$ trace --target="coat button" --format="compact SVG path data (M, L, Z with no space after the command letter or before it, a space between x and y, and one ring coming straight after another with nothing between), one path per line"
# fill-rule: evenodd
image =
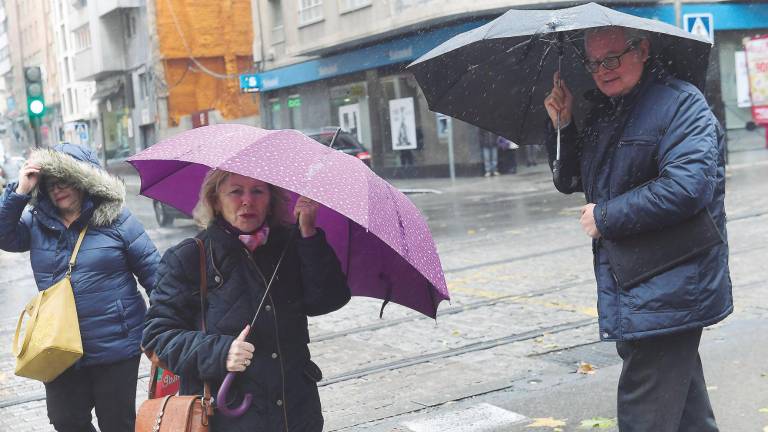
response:
M216 283L220 283L221 281L221 277L218 275L217 274L214 278L214 280Z
M278 356L278 354L276 353L272 353L271 355L272 359L276 359Z
M277 406L281 406L283 405L283 401L279 399L276 402Z
M270 305L267 305L266 304L265 309L267 312L271 311L272 307Z

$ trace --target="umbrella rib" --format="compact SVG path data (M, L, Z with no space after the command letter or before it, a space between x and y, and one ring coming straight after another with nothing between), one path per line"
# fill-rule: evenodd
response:
M387 189L389 193L393 208L397 216L399 230L401 235L400 234L401 245L406 261L410 263L409 251L405 237L406 237L405 228L403 223L402 216L396 203L392 190L393 186L389 183Z
M527 120L528 114L530 107L532 103L533 94L535 90L536 86L535 84L539 79L543 70L544 63L553 45L551 44L546 47L546 48L537 68L537 72L534 80L534 84L531 88L529 92L528 99L523 112L523 118L520 124L520 129L518 135L522 137L523 136L524 126Z

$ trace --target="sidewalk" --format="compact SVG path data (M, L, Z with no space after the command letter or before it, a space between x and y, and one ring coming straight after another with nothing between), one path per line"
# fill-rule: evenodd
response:
M517 174L506 174L498 177L486 178L478 176L468 177L457 177L453 183L448 177L428 178L385 179L406 194L433 193L480 191L498 191L515 183L515 191L525 190L531 184L550 179L550 172L547 163L540 163L532 167L519 166ZM765 133L763 129L759 128L753 131L742 129L731 130L727 131L728 145L728 165L737 166L763 161L768 161L768 150L765 146ZM109 168L109 171L123 178L129 189L138 192L140 185L140 180L134 169L127 162L120 162Z

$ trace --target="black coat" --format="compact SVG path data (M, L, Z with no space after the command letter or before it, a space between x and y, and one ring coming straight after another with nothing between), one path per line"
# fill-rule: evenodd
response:
M213 224L197 236L206 244L208 289L206 314L207 334L200 332L199 251L193 240L187 239L166 252L161 261L156 288L152 292L143 339L143 346L154 351L170 370L181 376L181 394L202 394L202 380L208 381L215 395L226 373L226 357L232 341L252 319L280 254L289 237L289 229L273 228L267 243L251 255L239 240L217 225ZM230 395L239 403L244 392L251 393L254 399L250 408L241 418L229 418L217 413L212 422L212 431L322 431L323 420L316 382L321 378L320 370L310 359L307 317L333 312L347 303L351 295L337 257L319 229L316 236L304 240L297 232L280 267L263 309L247 340L255 345L254 357L245 372L239 373Z

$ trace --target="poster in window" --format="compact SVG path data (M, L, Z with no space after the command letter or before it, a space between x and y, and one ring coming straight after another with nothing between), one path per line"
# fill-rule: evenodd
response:
M340 106L338 110L340 125L343 131L353 134L360 141L362 141L362 132L360 129L359 121L360 115L360 107L358 103Z
M389 101L390 122L392 141L392 148L396 151L417 149L415 117L414 98L410 97L408 98L395 99Z
M753 120L759 124L768 124L768 36L757 36L759 37L745 38L743 42L746 54L746 60L749 79L750 97L751 97Z

